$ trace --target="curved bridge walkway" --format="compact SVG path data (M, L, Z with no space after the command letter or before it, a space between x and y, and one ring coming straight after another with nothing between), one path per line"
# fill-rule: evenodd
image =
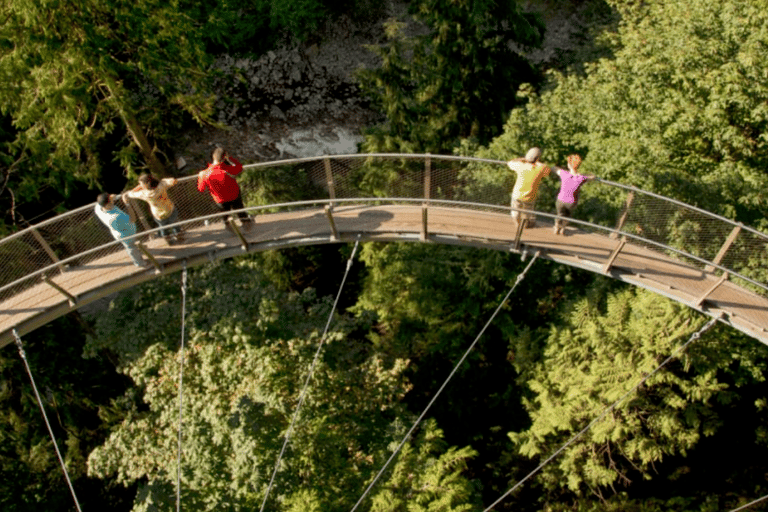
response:
M536 226L524 229L510 218L509 194L514 176L502 161L423 155L350 155L290 160L249 165L239 178L246 206L256 204L264 184L296 179L306 191L306 201L247 208L256 221L253 229L245 230L237 223L227 230L209 195L196 191L196 175L181 179L171 192L185 230L186 242L171 246L160 238L144 202L130 201L118 205L136 211L140 232L135 236L151 265L145 268L134 267L122 246L93 215L93 203L0 239L0 348L13 341L13 328L21 335L86 304L165 273L250 251L349 241L407 241L471 246L525 254L539 251L541 257L622 280L681 302L768 344L768 235L685 204L619 184L604 181L584 184L578 209L564 236L553 235L554 201L560 180L546 177L538 197ZM365 195L360 189L377 191Z

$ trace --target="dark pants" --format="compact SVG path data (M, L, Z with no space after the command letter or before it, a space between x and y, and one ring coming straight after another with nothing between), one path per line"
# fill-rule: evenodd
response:
M165 228L163 227L178 222L178 209L174 208L174 209L171 215L165 219L154 219L160 228L159 232L161 237L165 238L166 237L180 234L181 230L178 226L171 228Z
M244 208L244 205L241 196L238 196L237 198L231 201L220 203L216 203L218 207L221 211L229 211L238 210ZM246 211L242 211L237 214L240 219L242 223L248 223L252 222L252 220ZM233 216L229 215L224 217L224 221L228 220Z
M556 208L558 216L563 217L555 219L555 227L565 228L568 223L566 219L571 217L576 204L565 203L558 200L556 202Z

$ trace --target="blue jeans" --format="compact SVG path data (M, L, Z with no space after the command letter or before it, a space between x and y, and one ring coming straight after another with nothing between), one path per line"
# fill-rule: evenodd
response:
M164 219L159 219L155 218L156 222L161 229L159 231L160 235L165 238L166 236L175 235L181 232L179 227L175 227L167 229L163 229L163 227L174 223L178 222L178 209L174 207L174 209L170 216Z
M120 240L124 246L135 266L142 267L144 266L144 260L141 252L136 245L136 241L133 239L129 240Z

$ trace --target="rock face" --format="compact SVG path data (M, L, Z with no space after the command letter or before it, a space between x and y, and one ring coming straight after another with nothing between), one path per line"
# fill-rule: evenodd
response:
M215 146L222 146L245 163L288 158L357 152L357 144L363 140L359 133L363 127L375 121L378 116L368 108L366 100L361 96L353 76L354 67L349 60L363 63L362 57L347 57L349 62L342 62L339 54L321 55L317 47L311 47L306 51L299 49L287 49L271 51L258 58L238 58L223 56L214 63L215 90L219 91L214 120L229 129L197 128L184 135L188 145L176 152L190 164L182 172L191 172L205 167ZM361 45L348 48L359 55L366 55ZM322 62L332 63L330 71Z
M321 118L337 119L353 114L366 106L354 82L329 72L324 66L313 63L304 51L297 49L270 51L257 59L224 56L215 63L213 71L217 74L216 89L221 91L216 105L218 122L231 126L242 124L256 124L266 118L278 120L291 120L295 123L301 124Z

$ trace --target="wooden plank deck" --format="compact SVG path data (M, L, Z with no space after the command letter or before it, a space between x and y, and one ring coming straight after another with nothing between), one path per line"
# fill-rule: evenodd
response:
M178 271L185 264L193 266L217 259L232 257L244 252L239 239L225 230L222 223L193 227L186 232L186 243L168 247L162 239L150 240L145 245L162 266L161 272L153 268L140 269L133 266L122 247L103 253L50 279L75 298L74 302L50 285L42 281L0 303L0 348L13 341L12 329L16 328L22 335L72 310L115 292L154 278L159 274ZM726 280L719 284L719 276L693 267L659 252L627 242L606 275L656 292L712 316L720 316L722 321L768 345L768 299ZM393 241L398 240L419 241L422 233L422 208L414 205L358 206L347 205L334 208L333 217L340 239L333 239L327 215L322 208L310 208L286 212L259 215L252 230L243 233L247 240L249 251L277 249L291 246L354 241ZM466 209L431 207L428 211L428 231L427 242L471 246L507 251L513 251L516 226L508 214ZM618 241L602 234L583 232L571 226L568 236L554 236L550 223L540 220L538 226L523 231L520 249L530 252L541 251L541 257L601 274Z

